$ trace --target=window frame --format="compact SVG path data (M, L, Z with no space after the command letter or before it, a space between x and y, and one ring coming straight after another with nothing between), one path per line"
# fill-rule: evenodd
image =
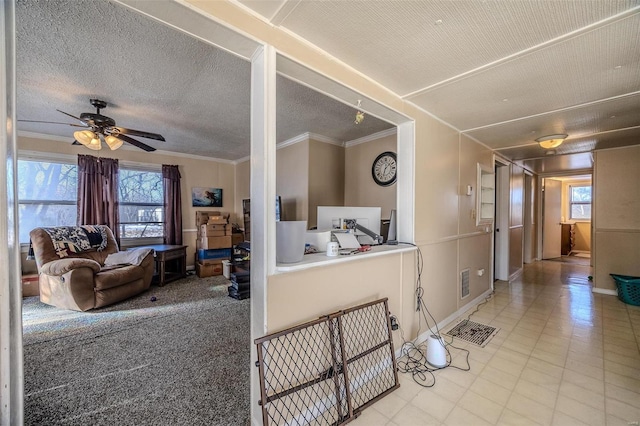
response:
M573 206L576 205L583 206L587 205L592 207L593 196L592 192L593 188L591 184L570 184L569 187L569 216L570 220L577 221L591 221L592 212L590 208L590 213L589 218L573 218ZM590 188L591 197L591 201L585 202L587 201L573 201L573 188Z
M19 153L17 161L25 161L62 164L78 168L76 156L52 153L45 153L24 151ZM119 166L119 172L123 170L132 170L137 171L159 173L162 180L162 170L161 165L120 161ZM144 245L164 244L164 235L160 237L121 238L120 245L123 248ZM72 205L77 207L77 193L74 200L57 200L17 199L17 203L18 207L23 204L56 205ZM120 203L118 191L118 204L155 207L162 207L164 216L164 203ZM30 242L19 242L23 252L28 248ZM143 223L165 224L162 222L145 222ZM118 222L118 228L122 224L128 224L128 222Z
M117 225L121 233L120 239L121 247L131 247L145 245L164 244L164 221L142 222L124 222L120 219ZM159 237L123 237L122 232L121 225L126 225L129 224L159 224L163 226L163 235ZM162 170L161 166L147 164L120 162L119 170L119 174L125 170L132 171L158 173L162 181ZM139 206L158 207L162 208L162 214L164 219L164 202L159 203L139 202L122 202L120 199L120 176L119 176L118 189L118 210L122 206ZM163 198L164 196L164 187L163 189Z
M76 176L77 174L77 162L75 158L57 154L52 154L51 156L39 155L39 153L20 153L20 151L16 162L34 162L65 165L76 168ZM77 212L77 191L73 200L59 200L23 199L19 198L19 191L17 191L16 195L18 211L18 226L21 227L22 223L19 211L21 205L37 205L60 206L75 206ZM27 250L30 244L30 241L18 241L22 251ZM20 240L20 235L18 235L18 240Z

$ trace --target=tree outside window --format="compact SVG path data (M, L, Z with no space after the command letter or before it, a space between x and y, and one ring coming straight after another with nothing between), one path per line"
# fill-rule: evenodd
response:
M36 227L75 226L77 219L77 168L76 164L35 161L30 160L18 160L17 180L19 219L19 243L29 243L29 232Z
M76 164L19 159L17 168L19 219L19 243L29 243L29 232L36 227L77 226L77 191L78 177ZM119 171L119 191L120 232L121 238L163 238L164 207L162 173L158 171L123 169Z
M575 186L570 186L570 218L574 220L591 220L592 187L589 185L577 185Z
M120 232L121 238L163 238L163 233L164 206L162 172L127 169L120 168L119 173L119 198Z

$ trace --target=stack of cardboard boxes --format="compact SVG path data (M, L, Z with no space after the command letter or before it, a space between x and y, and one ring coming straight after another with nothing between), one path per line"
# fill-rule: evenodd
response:
M196 258L195 260L196 272L199 277L206 277L218 275L222 275L223 272L222 261L230 259L233 244L232 239L232 228L228 221L230 215L219 212L196 211L196 224L198 232L196 246Z
M232 225L229 222L230 214L217 211L196 211L196 218L197 236L195 265L197 274L200 278L223 274L223 261L231 258L233 246L243 241L245 237L243 233L233 233Z

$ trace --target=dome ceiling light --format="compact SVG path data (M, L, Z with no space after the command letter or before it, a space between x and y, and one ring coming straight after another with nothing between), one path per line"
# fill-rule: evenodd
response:
M568 136L567 134L552 134L554 135L549 135L538 138L536 140L542 148L547 149L552 149L556 148L561 145Z

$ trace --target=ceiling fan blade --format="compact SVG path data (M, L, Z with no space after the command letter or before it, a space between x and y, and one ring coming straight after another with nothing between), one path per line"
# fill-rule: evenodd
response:
M119 134L123 134L141 137L162 141L166 141L162 135L153 133L136 130L120 127L113 127Z
M151 152L156 150L156 149L152 147L134 139L122 134L118 134L117 136L115 135L111 135L123 141L135 146L148 152Z
M87 126L87 123L82 120L78 117L72 115L63 111L56 109L56 111L57 111L75 119L79 121Z
M35 120L20 120L19 118L18 122L40 123L47 124L58 124L71 126L76 127L89 127L84 125L75 124L60 122L47 121Z

